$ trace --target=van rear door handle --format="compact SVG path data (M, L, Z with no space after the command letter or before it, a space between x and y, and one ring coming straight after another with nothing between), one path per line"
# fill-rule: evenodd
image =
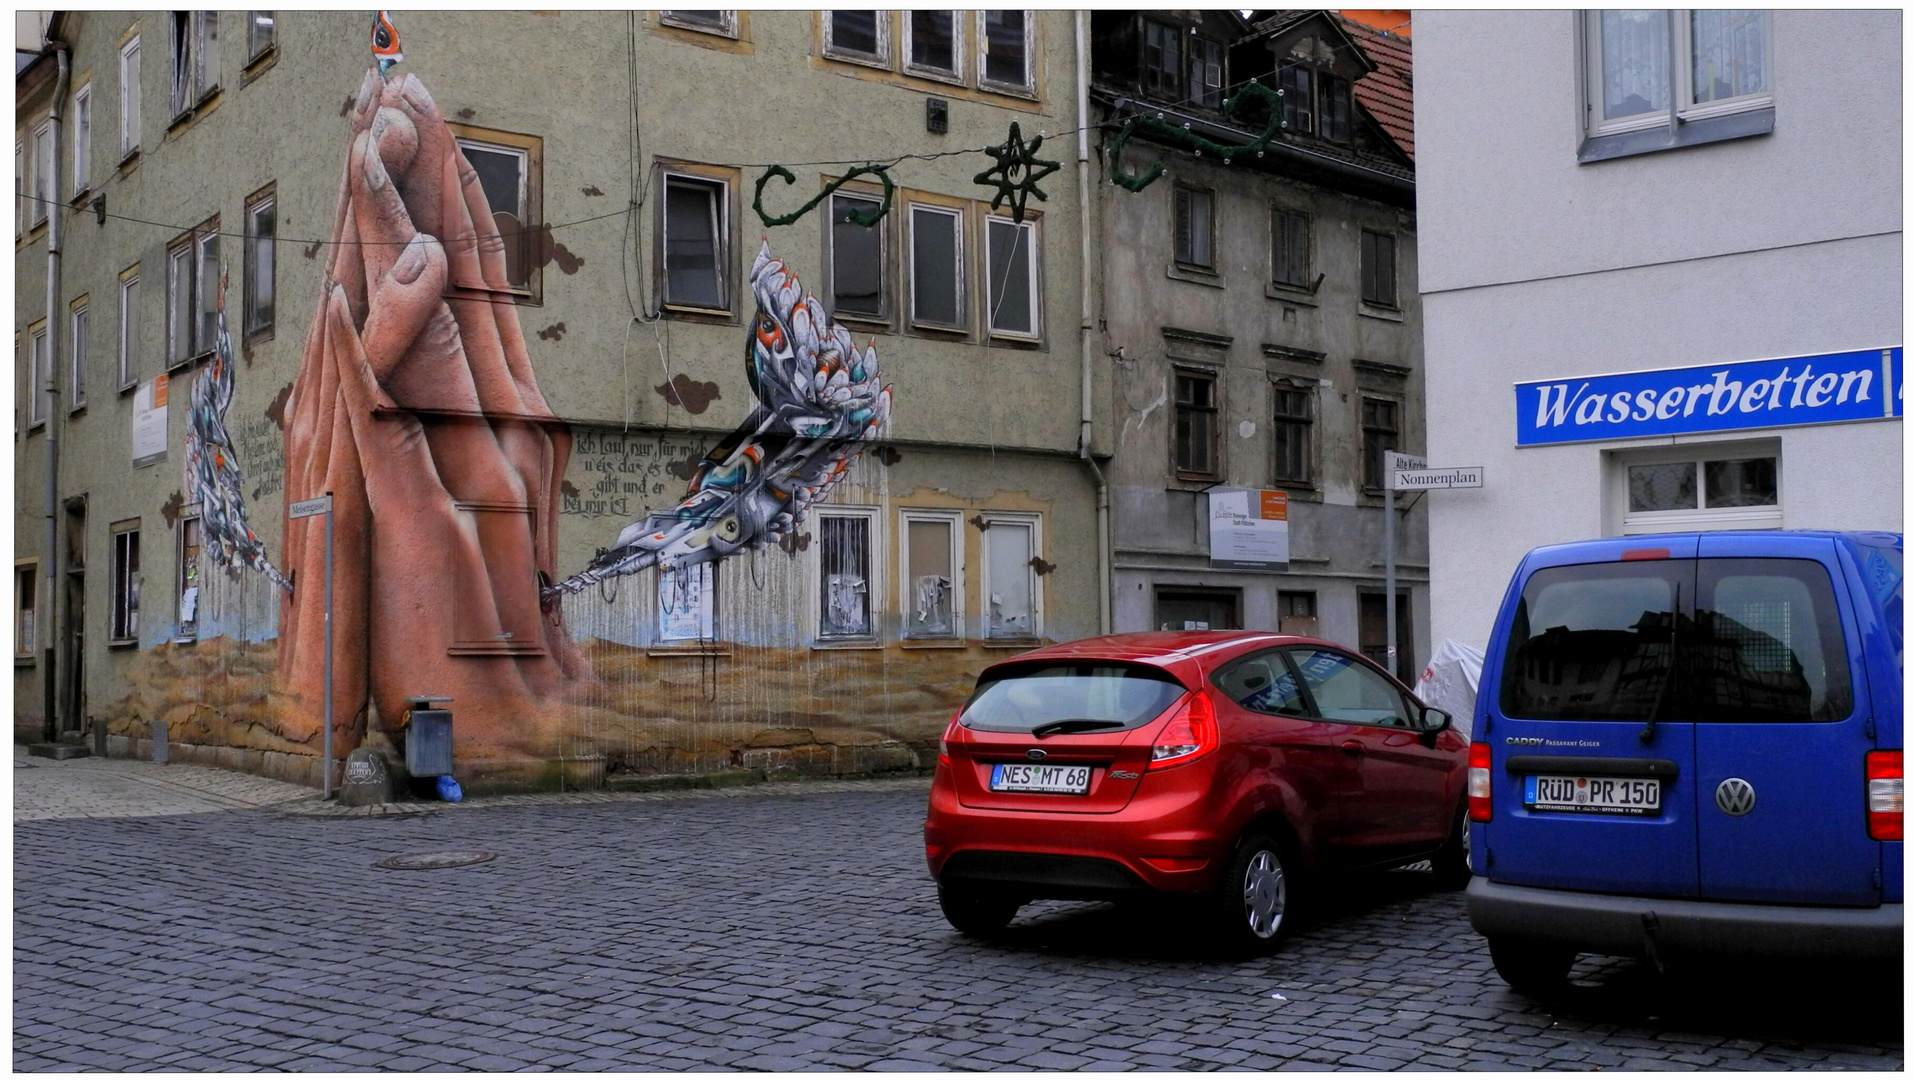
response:
M1352 756L1362 756L1365 752L1365 748L1361 742L1357 740L1352 739L1343 741L1340 745L1340 748L1343 752Z

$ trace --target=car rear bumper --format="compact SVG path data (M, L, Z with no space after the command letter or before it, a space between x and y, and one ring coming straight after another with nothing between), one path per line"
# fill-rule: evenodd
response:
M1621 956L1729 955L1783 959L1883 960L1903 956L1903 904L1891 903L1874 908L1809 907L1609 895L1501 884L1476 876L1467 887L1466 904L1474 930L1486 937L1518 938L1573 947L1578 951Z
M928 869L936 880L957 879L999 886L1034 897L1093 898L1145 890L1179 893L1206 892L1213 888L1234 837L1224 816L1209 808L1204 791L1167 787L1157 793L1144 792L1118 813L1090 815L1003 811L962 806L947 784L933 784L923 832Z

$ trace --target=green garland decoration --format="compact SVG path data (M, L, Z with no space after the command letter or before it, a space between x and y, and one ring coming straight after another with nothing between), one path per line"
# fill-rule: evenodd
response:
M1032 142L1026 144L1022 137L1019 124L1012 121L1005 144L985 148L982 152L994 158L997 164L975 175L973 182L979 185L998 188L990 207L993 212L1007 199L1011 204L1013 220L1019 225L1024 221L1027 198L1032 194L1040 201L1047 201L1046 195L1036 183L1061 168L1060 163L1035 157L1045 138L1041 134Z
M1246 101L1253 100L1267 104L1270 114L1269 122L1259 137L1248 143L1234 146L1217 143L1194 133L1188 124L1178 125L1164 121L1158 116L1135 116L1126 121L1106 149L1111 181L1131 192L1140 192L1162 176L1167 165L1159 160L1140 176L1128 174L1122 166L1121 155L1128 140L1139 128L1160 140L1192 151L1199 157L1206 153L1218 157L1226 164L1242 153L1261 154L1284 126L1282 115L1282 91L1272 91L1252 78L1237 94L1222 103L1224 117L1233 116Z
M796 176L782 165L773 165L760 177L755 186L755 195L752 207L766 228L793 224L834 192L859 176L874 175L881 180L883 188L882 202L875 211L851 211L845 215L850 222L866 228L873 226L889 213L892 205L894 185L887 172L890 165L861 165L828 185L816 196L791 213L776 217L770 216L763 207L762 201L765 185L774 177L780 177L788 186L796 183Z

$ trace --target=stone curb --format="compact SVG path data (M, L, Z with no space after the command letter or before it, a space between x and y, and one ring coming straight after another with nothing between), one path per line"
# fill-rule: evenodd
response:
M903 778L874 778L766 782L732 781L721 785L669 787L662 790L605 790L582 792L554 792L470 797L459 803L421 801L386 803L351 808L324 801L315 796L261 808L269 813L286 817L319 818L351 818L428 816L444 812L529 806L580 805L635 802L640 803L742 797L922 790L927 792L931 778L923 775ZM659 777L660 780L689 778Z

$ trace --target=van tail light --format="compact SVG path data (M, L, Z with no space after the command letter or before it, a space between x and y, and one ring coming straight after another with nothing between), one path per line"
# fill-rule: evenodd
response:
M951 720L942 734L939 738L937 762L939 766L949 766L953 765L949 747L949 739L959 725L962 710L960 707L953 715Z
M1489 822L1492 818L1491 750L1488 743L1478 741L1470 744L1468 759L1468 804L1470 820L1477 822Z
M1869 836L1876 840L1903 841L1903 806L1904 800L1903 751L1870 751L1865 758L1867 786L1867 819Z
M1188 695L1155 739L1149 769L1178 765L1194 760L1215 749L1219 744L1219 730L1212 701L1203 690L1195 690Z

